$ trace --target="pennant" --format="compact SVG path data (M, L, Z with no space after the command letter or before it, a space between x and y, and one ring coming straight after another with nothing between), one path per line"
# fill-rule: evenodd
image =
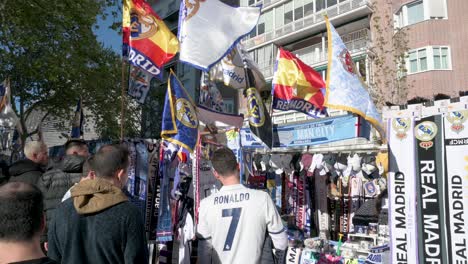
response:
M151 74L156 76L160 76L161 70L165 64L173 58L178 51L179 45L177 38L165 24L161 18L157 15L146 1L142 0L124 0L123 13L123 56L128 57L128 61L133 65L141 68Z
M265 105L258 91L254 86L245 90L245 96L247 100L248 120L251 132L255 135L271 149L273 145L273 132L271 118L269 114L266 109Z
M204 72L202 72L201 80L200 84L200 88L199 105L200 105L206 108L220 113L224 113L224 103L223 98L220 92L215 83L211 81L208 74Z
M75 112L74 118L73 119L71 132L70 137L73 138L81 138L82 135L83 137L83 131L84 115L82 107L82 102L81 97L78 101L77 106Z
M128 91L128 95L136 100L142 105L145 101L151 87L150 85L153 77L152 75L138 67L132 66L131 64L130 69L130 74Z
M344 110L357 114L361 116L375 126L383 138L385 137L384 129L381 124L381 118L359 74L355 67L350 54L348 50L333 26L325 15L328 34L328 62L325 103L325 106L332 108Z
M11 105L11 93L9 80L8 79L0 83L0 125L1 127L5 127L14 128L18 122L18 118Z
M272 87L273 103L273 108L284 111L295 110L304 113L313 117L326 117L327 115L324 106L324 96L320 89L325 87L325 83L320 74L307 65L290 52L280 48L277 57Z
M250 33L256 25L260 15L260 8L254 7L232 7L217 0L196 0L192 1L184 0L181 3L179 15L179 27L178 36L180 43L180 50L179 59L203 71L207 71L230 51L239 40Z
M165 103L163 112L161 137L165 140L184 148L188 151L192 153L198 142L198 128L199 122L193 101L173 72L171 71L169 78L168 87L165 99Z
M244 66L244 61L249 69L251 69L256 85L255 87L261 92L267 89L265 79L263 75L259 69L257 64L245 50L239 42L236 47L218 63L210 69L210 79L213 81L219 81L224 83L224 85L228 86L235 89L245 89L247 86L245 73Z

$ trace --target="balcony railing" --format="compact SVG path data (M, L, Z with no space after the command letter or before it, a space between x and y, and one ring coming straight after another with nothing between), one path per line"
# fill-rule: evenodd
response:
M275 29L271 31L246 40L243 43L246 49L249 49L267 42L278 38L286 35L293 32L299 31L303 29L308 28L320 22L324 21L323 13L327 14L329 18L349 12L353 10L369 4L369 0L349 0L340 3L331 7L319 11L300 19L283 26ZM270 4L279 1L275 0L271 0Z
M294 53L299 58L305 63L310 66L312 66L323 63L327 61L328 42L325 42L324 49L322 49L322 42L299 50L295 50ZM358 52L366 51L370 43L369 36L369 29L361 29L361 30L349 33L345 35L341 36L346 46L351 54L352 55ZM263 74L265 78L272 77L274 72L274 61L268 61L264 62L258 62L259 69Z

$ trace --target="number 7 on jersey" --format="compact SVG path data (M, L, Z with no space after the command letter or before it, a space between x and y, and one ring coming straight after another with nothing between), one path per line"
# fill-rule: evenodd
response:
M233 208L229 209L223 209L222 212L222 217L232 217L228 232L224 246L223 251L230 251L232 247L233 240L235 236L242 209L243 208Z

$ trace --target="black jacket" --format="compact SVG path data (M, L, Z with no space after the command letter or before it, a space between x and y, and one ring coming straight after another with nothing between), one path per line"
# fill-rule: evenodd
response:
M14 163L10 166L9 171L10 178L9 181L12 182L24 182L36 185L41 176L44 172L43 167L39 164L27 159L21 160Z
M44 208L46 215L46 228L52 220L53 213L55 209L60 203L65 193L76 183L82 178L82 168L85 158L77 155L70 155L64 157L62 161L58 162L53 168L44 173L37 183L43 194L44 198ZM45 233L42 240L47 242L46 237L47 233Z
M53 221L49 227L49 240L48 257L61 263L74 264L89 263L98 264L102 263L123 264L141 264L148 263L148 255L143 218L135 205L131 204L121 190L107 182L100 179L82 181L71 190L71 197L57 207Z

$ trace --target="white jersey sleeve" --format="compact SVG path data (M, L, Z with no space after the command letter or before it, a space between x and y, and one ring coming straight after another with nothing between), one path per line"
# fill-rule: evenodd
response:
M283 224L281 217L277 210L275 205L269 195L266 199L265 208L264 207L265 212L267 229L272 241L275 248L280 250L284 250L287 248L288 244L286 229Z

